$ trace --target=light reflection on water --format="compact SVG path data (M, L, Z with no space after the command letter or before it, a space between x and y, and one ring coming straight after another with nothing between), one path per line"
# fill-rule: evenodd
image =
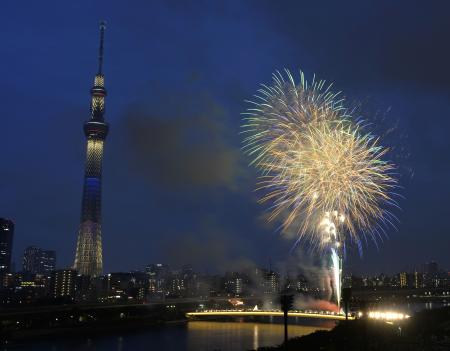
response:
M200 351L241 351L256 349L262 346L273 346L279 344L283 341L284 333L283 324L240 322L191 321L185 324L156 327L152 327L144 331L139 331L92 337L64 338L22 344L11 347L0 347L0 351L23 351L27 350L40 351L147 351L155 350ZM334 327L334 323L330 321L322 321L317 325L289 325L289 337L306 335L318 330L328 330Z
M256 323L254 326L253 344L253 349L258 349L259 347L259 327Z
M243 350L256 349L262 346L272 346L282 343L284 335L284 328L282 324L235 322L220 322L198 321L193 321L188 323L187 327L188 333L187 346L187 350L191 351L198 350L207 351L219 349L223 351L234 350ZM301 336L309 334L317 330L330 330L335 324L327 322L319 326L289 325L289 337Z

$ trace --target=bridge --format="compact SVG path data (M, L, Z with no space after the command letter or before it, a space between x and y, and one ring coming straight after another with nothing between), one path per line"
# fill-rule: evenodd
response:
M185 314L189 318L214 317L281 317L285 316L283 312L279 310L202 310L204 311L189 312ZM327 311L306 311L292 310L288 312L288 317L314 318L318 319L339 320L345 320L345 315L333 312ZM349 314L348 319L350 320L354 320L355 316Z

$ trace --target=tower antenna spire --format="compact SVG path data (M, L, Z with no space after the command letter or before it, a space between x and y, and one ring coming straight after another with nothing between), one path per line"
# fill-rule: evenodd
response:
M103 48L104 36L104 32L106 28L106 22L102 20L101 22L100 20L100 41L99 48L98 67L98 73L99 75L102 74L103 56Z

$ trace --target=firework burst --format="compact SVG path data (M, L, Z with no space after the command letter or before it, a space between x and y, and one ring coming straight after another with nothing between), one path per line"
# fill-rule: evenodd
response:
M339 94L332 92L331 86L314 79L309 85L301 72L300 83L296 84L291 74L286 70L284 75L278 72L273 74L273 86L262 86L244 117L244 150L252 159L252 164L262 171L258 189L265 193L260 202L271 202L269 220L280 219L283 232L295 230L300 240L305 239L315 247L323 248L332 245L337 248L348 239L360 245L361 238L368 236L375 240L381 235L385 224L392 223L392 214L386 209L396 205L392 197L396 184L393 165L384 160L388 149L381 146L378 139L364 131L364 126L353 121Z

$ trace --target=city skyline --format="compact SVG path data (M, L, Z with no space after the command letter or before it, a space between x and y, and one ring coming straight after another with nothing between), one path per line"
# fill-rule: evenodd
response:
M45 275L49 275L53 270L74 270L73 266L66 266L56 265L56 251L47 248L43 248L33 245L26 247L20 257L16 257L19 262L16 268L16 264L12 256L8 256L11 246L13 246L14 236L11 236L9 232L4 232L10 235L1 238L0 242L2 259L6 264L7 268L4 272ZM225 269L221 271L199 270L196 272L203 275L222 275L237 272L243 272L255 269L259 269L277 273L286 276L299 274L302 275L311 273L316 274L317 273L325 275L330 274L329 267L325 264L310 263L309 265L299 265L283 263L275 266L270 260L266 265L259 265L249 262L240 266L235 266L234 269ZM450 277L450 268L441 265L435 261L432 260L424 262L416 262L413 264L406 265L401 269L397 271L389 273L383 272L354 272L347 268L343 271L345 276L375 277L380 276L395 276L404 273L410 274L415 272L426 273L432 271ZM104 276L112 273L123 274L148 271L149 267L154 266L162 267L169 272L181 271L189 267L190 271L194 267L188 262L176 265L172 265L165 262L160 262L149 260L144 266L128 268L127 267L114 271L104 272ZM2 219L4 223L10 225L14 230L14 223L8 219Z
M86 116L85 103L94 65L93 53L97 50L96 25L100 17L108 21L108 85L111 101L108 106L108 121L112 127L105 158L103 229L105 234L104 257L106 273L142 267L149 262L190 263L201 269L233 268L249 261L265 267L271 259L274 264L294 255L301 262L310 261L303 253L289 254L293 242L279 237L275 225L269 226L262 219L265 208L257 204L253 191L256 175L247 165L248 161L240 152L239 122L245 99L263 82L269 82L272 71L286 66L331 78L338 88L346 91L350 100L369 101L367 115L383 115L393 126L398 121L395 133L409 138L397 140L395 145L402 169L406 169L401 192L404 197L397 233L393 229L379 247L368 245L362 258L352 251L346 264L351 271L390 273L403 270L406 266L434 260L446 267L450 266L446 248L450 245L445 221L438 220L447 216L446 199L450 194L446 182L449 144L444 132L448 126L448 82L444 62L450 55L446 48L441 48L441 58L435 62L416 54L426 50L428 37L446 35L448 27L437 9L427 8L421 15L425 28L414 21L420 9L393 5L359 5L345 14L349 23L356 23L361 33L354 36L355 44L343 41L342 47L334 47L326 36L338 21L328 16L315 32L308 31L309 18L302 25L277 5L263 2L256 10L248 3L239 4L239 15L226 5L189 6L156 4L143 6L142 15L131 9L122 12L118 6L71 5L72 15L53 21L44 6L32 5L20 15L24 18L20 30L14 31L17 22L5 17L2 25L9 34L3 53L6 61L3 88L6 131L16 131L27 122L26 143L16 144L13 133L6 134L1 142L8 168L1 176L0 216L13 219L16 225L13 249L15 262L26 246L33 245L52 248L58 252L59 267L72 266L79 216L79 196L84 158L81 126ZM415 33L418 42L408 42L409 35L395 27L394 13L404 20L405 31ZM353 27L349 24L336 30L336 36L344 40ZM289 28L268 12L282 11ZM378 16L388 14L384 29L376 26ZM378 52L394 52L379 62L373 58ZM359 11L370 15L368 23L361 23ZM417 69L424 60L428 75ZM54 13L63 13L66 8L55 6ZM188 17L185 12L208 14ZM314 5L308 5L310 14L316 13ZM350 59L343 55L350 51L356 53ZM27 104L17 109L25 97ZM26 65L30 57L35 65ZM11 7L10 11L17 14L18 9Z

